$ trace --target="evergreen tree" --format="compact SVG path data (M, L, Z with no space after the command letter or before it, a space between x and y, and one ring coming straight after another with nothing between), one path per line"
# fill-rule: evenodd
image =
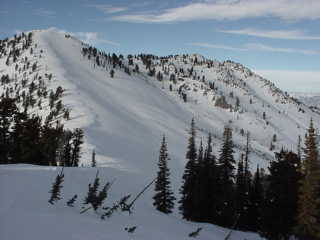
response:
M317 149L316 140L316 133L313 125L313 121L311 120L307 135L305 140L305 144L302 169L304 177L300 184L299 192L298 215L297 222L296 233L299 239L306 240L315 240L320 238L320 171L319 154Z
M297 152L299 159L303 158L302 157L302 151L301 153L302 149L301 143L302 141L300 134L298 137Z
M287 240L293 233L293 229L295 225L295 221L297 216L298 188L298 183L301 177L299 169L299 157L294 153L281 150L281 152L275 154L275 160L270 163L269 170L270 174L267 178L267 187L265 197L264 206L262 210L262 225L261 234L268 239L273 240Z
M94 149L92 153L91 165L92 167L96 167L96 162L95 158L96 154Z
M249 191L248 201L247 218L248 222L247 223L246 230L254 231L256 232L260 232L262 221L262 209L264 196L264 192L260 172L259 166L258 166L255 174L253 180L252 184Z
M107 198L108 194L108 189L109 189L111 185L110 182L107 182L102 189L98 194L95 201L94 202L93 207L95 210L101 206L106 198Z
M55 181L52 186L52 188L49 193L51 193L51 196L48 202L53 205L54 203L61 199L62 199L60 195L61 194L62 184L64 180L63 167L61 171L58 175L57 174Z
M30 118L28 118L24 121L20 123L21 125L21 133L19 141L20 153L22 154L18 157L20 163L38 164L38 165L41 164L43 157L42 151L41 136L41 120L39 117L33 116Z
M246 147L244 163L244 173L245 187L246 193L248 196L249 192L251 181L252 176L250 170L249 171L250 163L249 157L250 153L250 134L251 133L247 132L246 137Z
M11 134L12 140L12 145L11 152L10 154L12 158L11 162L14 163L22 163L23 149L24 128L23 123L28 119L27 114L23 113L17 113L14 119L13 126L13 130Z
M194 170L194 191L192 200L191 198L192 204L196 209L192 218L193 222L194 221L200 222L203 221L204 210L204 206L202 205L205 195L204 190L205 192L204 186L203 184L205 175L203 170L203 163L204 153L203 149L202 138L201 140L198 151L196 164Z
M74 133L69 134L69 131L64 131L63 126L58 122L54 128L47 120L43 125L41 117L34 114L30 116L25 112L19 112L16 103L17 99L5 98L0 99L0 164L17 163L44 165L57 166L59 164L63 166L78 166L83 135L83 131L80 129L76 129Z
M156 76L156 77L158 81L162 81L163 79L163 78L162 74L159 70Z
M94 181L93 185L91 185L91 182L88 186L88 191L87 196L84 201L84 204L88 204L94 201L95 196L97 196L98 186L99 188L100 182L100 178L98 177L99 173L99 171L97 171Z
M239 218L237 226L238 229L245 230L247 227L247 197L246 190L247 192L246 185L245 173L244 164L244 154L241 154L241 157L238 163L236 179L236 191L235 195L236 209L236 213L239 214Z
M156 208L158 210L166 214L171 213L173 208L174 208L174 202L175 198L171 189L169 177L170 175L169 169L167 165L168 160L170 160L169 155L168 157L167 145L166 141L165 136L163 136L162 143L160 149L159 159L158 164L159 170L157 176L157 178L155 184L155 191L156 193L153 198L154 202L153 204Z
M42 127L41 137L41 141L40 139L41 145L41 151L42 159L39 163L40 165L44 165L57 166L57 154L60 141L63 135L63 126L58 124L55 128L52 127L46 124Z
M199 203L198 209L199 219L198 221L202 222L206 222L215 223L217 215L216 210L216 205L218 196L217 189L218 189L217 185L219 184L218 179L217 168L216 164L215 157L212 152L212 137L210 133L208 135L206 148L204 152L203 158L198 157L198 162L201 158L202 160L198 163L199 167L198 176L199 181L198 198L200 198ZM199 150L199 155L201 154L202 150Z
M135 66L135 70L138 74L139 72L139 67L137 63Z
M115 71L112 69L110 71L110 77L113 78L114 78Z
M9 154L12 147L11 143L11 123L13 122L15 115L17 112L17 107L14 99L8 98L1 98L0 103L0 164L5 164L10 163L10 159Z
M79 128L77 128L74 130L73 137L73 145L71 159L71 166L76 167L78 167L79 163L81 150L81 146L83 143L83 130Z
M73 135L72 131L68 130L64 133L63 139L63 143L62 156L61 162L60 164L64 166L72 166L72 157L71 159L72 153L72 147L71 142Z
M193 204L195 193L196 174L197 160L196 138L196 134L195 123L194 119L192 119L190 133L189 131L190 136L188 142L188 150L186 154L187 164L186 162L185 170L183 176L183 182L182 186L180 190L181 196L179 209L182 214L184 219L188 220L192 220L195 215L196 208Z
M239 218L239 225L240 227L242 223L243 230L248 230L252 229L250 226L252 221L250 220L249 211L250 205L252 204L251 200L250 195L252 188L252 175L249 168L250 168L250 158L249 160L250 152L250 134L248 131L246 134L246 148L244 158L244 196L243 209L242 213Z
M101 206L103 202L107 197L107 192L111 185L109 182L106 183L102 189L102 190L98 192L98 191L100 184L99 171L97 171L93 184L89 184L88 187L88 192L86 197L84 200L84 204L90 204L91 206L95 211Z
M220 155L218 160L219 164L219 185L220 189L219 193L218 212L219 216L218 217L218 224L228 228L234 224L235 214L234 207L235 209L234 202L234 191L235 189L234 184L235 176L234 172L235 168L234 166L235 162L233 155L234 151L233 148L232 133L232 129L229 127L225 127L223 135L223 142L222 147L220 151Z

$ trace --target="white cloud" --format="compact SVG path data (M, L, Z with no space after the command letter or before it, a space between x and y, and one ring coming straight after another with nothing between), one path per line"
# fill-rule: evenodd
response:
M66 31L66 30L53 27L52 26L51 30L63 33L63 34L67 33L74 37L79 39L82 41L91 45L100 44L107 44L116 46L120 46L120 44L116 42L111 41L106 39L101 38L97 32L74 32Z
M255 70L255 72L264 77L272 81L279 87L284 90L291 92L299 92L316 93L320 93L320 72L305 71L273 70Z
M320 54L320 51L314 50L310 50L291 48L283 48L275 47L258 43L250 43L246 44L241 47L236 47L227 45L215 44L200 42L194 42L196 43L192 43L188 44L190 45L207 48L221 49L235 51L261 51L270 52L289 53L293 53L307 55L315 55Z
M313 50L308 50L292 48L285 48L273 47L271 46L258 43L248 43L250 44L246 44L247 49L252 50L264 51L271 52L290 53L295 53L307 55L315 55L320 53L319 51Z
M128 9L125 7L115 7L110 5L98 4L91 4L87 6L93 7L107 14L113 14L126 11Z
M127 10L127 8L121 7L108 7L110 8L106 8L103 10L107 13L111 13L109 14L113 13L111 14L115 13L122 12Z
M83 41L87 43L88 43L92 44L97 42L98 37L98 33L96 32L71 32L70 34L75 37L78 38Z
M260 37L278 39L299 40L320 40L320 36L314 36L308 35L304 32L299 30L289 30L291 31L285 30L263 30L248 28L244 29L234 30L218 30L218 32L234 34L243 35L253 36Z
M218 1L208 1L191 3L175 8L169 8L157 14L132 14L113 16L111 19L118 21L135 22L161 23L181 21L202 20L214 19L215 20L235 20L247 18L264 17L275 17L287 20L302 20L307 19L311 20L320 19L320 0L270 0L266 1L256 0L242 0L232 1L228 0Z
M56 12L51 10L43 9L37 9L33 11L34 14L42 17L54 17L56 16Z
M77 38L78 38L84 42L91 44L108 44L116 46L118 46L121 44L105 39L103 39L99 37L97 32L71 32L73 33L69 33Z
M195 42L197 43L192 43L189 45L195 46L207 48L222 49L226 50L243 51L247 51L248 49L243 48L239 48L226 45L218 44L214 44L199 42Z
M19 30L21 29L17 29L13 32L18 35L22 33L24 31Z

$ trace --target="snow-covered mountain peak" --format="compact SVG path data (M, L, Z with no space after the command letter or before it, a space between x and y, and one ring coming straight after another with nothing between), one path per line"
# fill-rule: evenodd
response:
M65 90L62 100L65 109L70 109L70 120L60 119L69 128L80 127L85 130L86 139L84 163L88 160L92 150L96 149L101 165L111 166L137 172L143 166L152 169L155 164L160 136L166 133L170 145L177 173L181 174L183 168L187 134L191 118L195 118L198 129L198 140L210 131L215 138L215 151L218 152L224 126L229 125L233 128L235 144L239 154L244 148L246 131L251 132L252 156L253 162L267 167L268 161L273 158L273 152L283 146L295 150L298 135L303 136L311 118L319 119L319 114L282 91L271 82L257 75L243 65L230 61L219 62L215 60L209 60L198 54L161 57L151 55L117 56L91 47L67 33L53 29L31 31L31 49L23 50L25 41L22 37L19 44L10 44L10 40L1 42L1 53L0 63L3 75L8 74L10 79L15 79L19 82L23 79L37 83L43 81L47 88L54 91L60 86ZM27 56L28 62L37 62L37 72L29 72L23 69ZM35 106L29 110L37 112L45 118L50 112L49 108ZM13 49L20 49L13 63ZM2 92L8 91L10 84L1 88ZM277 142L272 142L276 135ZM52 74L52 80L47 79ZM7 94L15 95L13 91Z

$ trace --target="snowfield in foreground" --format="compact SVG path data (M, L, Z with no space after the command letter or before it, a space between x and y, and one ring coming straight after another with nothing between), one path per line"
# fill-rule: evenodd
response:
M54 205L48 203L50 187L60 169L55 167L45 167L26 165L1 165L0 170L0 187L1 191L0 206L0 240L7 240L58 240L110 240L138 239L143 240L167 240L190 239L187 235L200 227L204 228L196 239L203 240L223 240L230 230L207 224L193 223L185 221L177 214L165 215L153 209L152 202L153 188L149 189L136 203L132 214L122 213L115 213L110 219L102 220L92 210L80 215L82 204L88 189L88 184L92 182L95 176L97 168L64 168L65 176L62 191L63 199ZM118 171L112 168L98 168L101 183L115 180L109 192L110 194L104 205L109 206L127 194L137 194L151 179L142 179L139 174L130 172ZM261 239L258 235L251 233L234 232L229 240L257 240ZM67 207L66 202L75 194L79 195L74 207ZM137 226L135 232L131 234L125 231L123 228Z

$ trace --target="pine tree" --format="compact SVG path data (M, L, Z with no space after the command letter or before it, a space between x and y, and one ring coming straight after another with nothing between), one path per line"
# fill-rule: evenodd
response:
M72 131L68 130L65 133L64 131L63 140L63 144L61 164L64 166L68 166L68 167L72 166L72 148L71 141L73 137L73 135Z
M206 222L215 223L217 214L216 211L216 206L218 194L217 192L219 181L218 183L217 168L215 158L212 152L212 137L210 133L208 135L206 147L202 158L202 146L200 146L198 160L198 167L197 179L199 182L197 188L197 197L199 202L197 207L198 221L202 222Z
M219 182L220 192L218 206L218 224L226 227L230 227L234 222L235 217L234 204L234 182L235 176L234 172L235 168L234 166L235 162L233 155L234 151L233 148L232 133L232 129L229 127L225 127L223 135L223 143L222 147L220 151L220 155L218 160L219 164Z
M0 164L5 164L9 163L10 159L9 154L12 147L10 143L11 141L11 132L10 128L11 124L12 123L17 112L17 107L14 99L8 98L1 98L0 103Z
M236 110L237 112L240 108L240 101L239 97L236 97Z
M240 160L239 160L237 169L236 182L236 193L235 197L236 207L236 213L239 214L239 218L237 226L238 229L245 230L247 226L246 227L247 221L246 217L247 215L247 211L246 206L247 208L246 202L247 198L246 189L246 183L244 165L244 154L241 154Z
M96 154L94 149L92 153L91 165L92 167L96 167L96 163L95 156Z
M248 195L251 182L251 177L252 177L251 173L249 169L250 165L250 161L249 157L250 153L250 132L247 132L246 137L246 147L244 163L244 174L245 186L246 194Z
M248 222L247 223L246 229L252 231L260 232L262 221L262 209L264 197L264 193L261 176L260 173L260 169L257 165L257 169L253 179L253 181L249 191L248 201L247 218Z
M315 240L320 238L320 172L319 154L317 149L316 140L316 133L313 125L313 121L311 120L307 135L305 140L305 144L303 160L303 169L302 169L304 177L300 184L299 193L298 214L296 232L297 236L301 239Z
M191 220L199 222L203 221L204 210L203 201L205 197L205 195L204 191L205 191L203 183L204 181L205 173L204 175L203 162L204 154L203 147L202 138L198 150L197 159L194 171L195 171L194 178L194 193L192 201L192 206L193 206L198 210L194 211L194 214Z
M93 203L95 200L96 195L97 197L97 193L100 183L100 178L98 177L99 173L99 171L97 171L94 181L93 185L89 184L88 187L88 192L86 197L84 201L84 205L85 204Z
M156 77L158 81L162 81L163 79L163 78L162 74L159 70L156 76Z
M138 74L139 72L139 67L137 63L135 66L135 70Z
M10 154L12 158L11 162L14 163L20 163L22 162L23 148L23 139L24 133L23 135L24 129L23 123L26 121L27 117L27 114L21 113L19 113L15 116L13 126L13 130L11 135L12 141L11 153Z
M110 182L107 182L104 186L101 191L98 191L100 184L99 171L97 171L93 184L89 184L88 187L88 192L86 197L84 200L83 204L90 204L92 208L96 211L103 203L103 202L107 197L107 193L111 185ZM91 207L87 208L90 209L90 208Z
M6 65L9 66L10 64L10 56L8 56L6 61Z
M298 189L298 183L301 177L299 169L299 157L294 153L281 150L281 153L276 153L275 160L270 163L269 170L270 174L267 178L267 187L262 212L261 234L268 239L275 240L289 239L293 232L297 215Z
M171 189L169 177L170 175L169 169L167 165L169 158L167 149L167 145L166 141L165 136L163 136L162 143L160 149L159 159L158 164L159 170L157 176L157 178L155 184L155 191L156 193L153 198L154 202L153 204L156 208L158 210L166 214L171 213L173 208L174 208L174 202L175 198Z
M107 182L102 189L98 194L94 203L93 206L95 210L99 208L103 203L106 198L107 198L108 194L108 189L109 189L111 185L110 182Z
M195 188L197 160L197 155L196 144L195 140L196 136L195 122L192 118L190 133L189 132L190 136L188 142L188 150L186 154L187 164L186 162L185 170L183 176L183 182L182 186L180 190L181 196L179 209L182 214L184 219L188 220L192 220L195 215L196 207L197 206L193 206L193 202L195 194Z
M83 143L83 139L84 133L83 135L83 130L79 128L77 128L74 130L73 137L73 145L71 159L71 166L76 167L78 167L79 163L81 150L81 146Z
M57 174L55 181L52 186L52 188L49 193L51 193L51 196L48 202L53 205L55 201L56 202L62 199L60 196L62 187L63 187L62 184L64 180L63 167L61 171L58 175Z
M58 125L55 128L47 124L46 124L42 127L41 132L41 137L40 141L41 147L40 146L42 158L39 162L40 165L44 165L57 166L57 154L60 142L63 137L63 125L56 124Z
M115 71L112 69L110 71L110 77L113 78L114 78Z
M250 193L252 189L252 175L249 168L250 168L250 158L249 160L250 152L250 132L248 131L246 135L246 149L245 153L244 170L245 193L245 198L244 209L245 211L243 213L242 218L246 223L246 228L244 229L249 230L253 228L251 227L250 229L251 222L249 214L249 208L252 204L250 197Z
M219 196L218 193L219 187L218 189L219 181L219 174L215 155L211 152L213 152L212 147L212 137L210 133L209 133L207 141L207 145L206 150L204 156L204 163L203 165L206 172L206 176L207 180L206 179L207 196L205 201L204 204L208 210L208 212L206 218L207 218L206 222L215 223L216 223L216 219L218 215L217 212L217 204Z
M44 157L41 150L42 147L41 142L41 121L40 117L32 116L30 117L32 118L28 118L24 121L20 123L20 134L21 134L18 141L19 141L19 151L21 154L17 157L19 158L19 162L23 163L36 164L41 164L42 166L42 161Z
M303 158L302 157L302 152L301 154L302 148L301 144L302 140L300 134L298 137L297 152L299 159Z

